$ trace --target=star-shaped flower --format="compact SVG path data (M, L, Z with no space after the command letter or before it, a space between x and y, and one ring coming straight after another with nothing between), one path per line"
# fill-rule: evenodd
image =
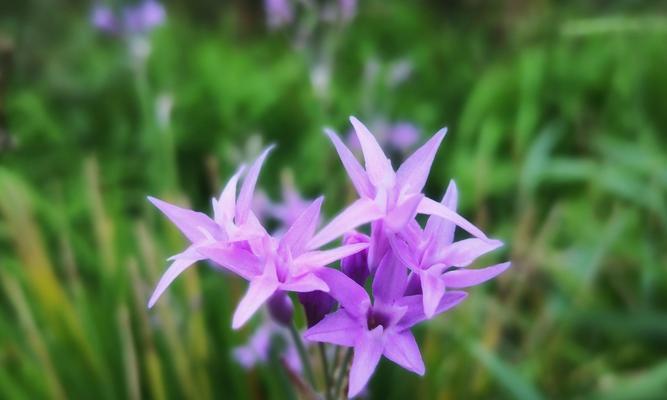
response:
M503 263L480 269L465 269L480 256L503 245L499 240L472 238L454 242L454 233L456 226L451 221L445 220L437 216L431 216L423 230L416 221L411 221L402 232L389 238L393 252L412 272L419 281L421 290L425 315L430 319L435 314L438 304L446 292L446 288L463 288L480 284L497 276L511 266L509 262ZM451 181L441 203L454 212L457 207L458 195L455 183Z
M412 154L396 171L374 137L360 121L351 116L350 120L355 129L365 160L365 168L362 167L354 156L333 131L327 130L327 134L333 143L350 178L360 198L343 211L336 217L312 239L308 246L318 247L365 223L381 220L383 231L396 232L401 229L419 213L439 216L456 224L476 237L486 239L484 233L468 221L442 204L424 196L422 190L428 177L436 152L446 133L446 129L440 130L426 143Z
M422 309L420 295L404 297L407 281L406 268L389 251L380 263L373 281L373 303L364 288L337 270L329 268L321 270L318 274L329 286L331 295L340 302L341 308L337 311L328 315L320 322L306 331L303 336L308 340L355 348L350 372L348 396L353 398L363 389L373 373L382 355L406 369L420 375L425 374L425 367L418 347L410 328L426 318ZM437 308L439 314L457 305L468 295L464 292L449 291L443 296Z

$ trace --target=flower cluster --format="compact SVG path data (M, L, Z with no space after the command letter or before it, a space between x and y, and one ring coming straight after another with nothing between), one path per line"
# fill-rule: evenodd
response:
M483 232L456 212L458 195L456 185L451 181L440 203L422 194L437 150L447 130L439 131L395 170L375 138L361 122L351 118L365 162L363 167L334 131L326 130L359 197L317 232L323 198L318 198L305 207L300 204L294 208L303 209L290 225L272 234L265 227L252 209L254 191L262 166L272 147L267 148L246 172L238 196L236 188L245 169L242 165L224 188L219 198L213 200L213 217L175 206L154 198L149 198L181 231L191 243L182 253L175 255L149 301L150 308L174 279L196 261L207 260L249 281L248 289L233 314L232 327L238 330L265 303L278 324L289 325L292 321L292 304L285 292L297 292L308 322L308 328L303 335L306 340L351 348L353 353L349 375L348 396L353 398L363 390L382 356L410 371L422 375L425 371L419 348L411 331L412 327L454 307L466 298L467 292L458 290L479 284L497 276L510 266L509 262L483 268L469 268L476 258L501 246L501 242L487 237ZM469 233L471 237L456 241L454 235L456 226ZM415 218L419 213L430 216L423 228ZM322 248L340 237L343 243L336 247ZM370 225L369 235L356 231ZM370 278L372 293L367 293L365 286ZM264 347L266 334L262 333L259 340Z

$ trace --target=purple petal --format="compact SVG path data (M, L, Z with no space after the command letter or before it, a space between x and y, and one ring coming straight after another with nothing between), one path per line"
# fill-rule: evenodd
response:
M232 221L235 215L236 205L236 191L239 178L243 171L245 166L241 166L228 182L225 186L218 200L214 202L214 218L217 223L221 225L228 221Z
M350 371L349 382L348 397L352 398L361 392L374 372L378 364L383 352L382 338L383 328L379 326L372 331L367 332L356 341L354 351L354 355Z
M397 304L401 306L407 306L408 308L407 312L398 324L399 330L408 329L417 324L427 319L427 318L423 310L423 301L421 295L403 297ZM446 311L456 306L464 300L467 296L467 292L457 291L447 291L442 297L434 315L437 315Z
M428 220L424 231L427 237L435 239L436 246L441 246L450 244L453 242L455 229L456 225L450 221L434 215L431 215ZM441 202L440 203L455 213L457 209L458 197L458 191L455 182L451 180Z
M342 272L344 273L360 285L363 287L370 273L368 263L368 248L352 255L342 258L340 264ZM343 243L345 245L361 243L369 243L370 239L368 236L355 231L352 231L344 236Z
M290 249L292 255L295 257L299 256L305 249L307 243L312 237L318 224L321 207L324 197L319 197L300 215L281 239L280 246Z
M428 141L411 155L399 168L396 174L398 185L402 187L408 187L409 193L420 193L426 182L436 153L447 131L446 127L438 132Z
M243 182L237 203L236 214L236 221L239 225L245 222L251 209L253 195L257 180L263 164L268 155L273 149L275 146L271 145L263 151L261 155L254 162L248 172Z
M326 129L325 132L332 142L352 183L360 197L365 198L371 198L375 195L375 190L369 180L365 171L352 153L343 143L337 135L332 130Z
M498 240L484 240L475 238L471 238L456 242L444 248L438 255L438 261L449 266L464 267L469 265L482 255L485 254L502 246L502 242Z
M320 251L314 251L305 253L296 258L293 263L295 267L310 269L318 267L322 267L340 259L359 252L369 247L369 243L358 243L354 244L346 245L331 249Z
M355 316L361 316L365 317L367 311L370 306L370 299L365 289L341 272L332 268L323 268L315 273L329 285L329 294L340 303L340 305Z
M384 221L381 219L372 222L371 227L370 241L368 260L370 273L374 274L379 264L382 259L390 249L390 242L384 226Z
M384 350L384 354L387 358L408 370L422 376L425 374L425 366L419 348L413 335L408 329L400 333L394 332L388 332L386 340L390 345L385 346Z
M261 274L263 265L261 260L249 251L243 249L236 245L227 245L223 247L214 245L198 247L197 250L200 254L245 279L249 280Z
M313 237L308 244L308 248L312 249L321 247L344 234L364 224L375 220L383 216L383 214L372 200L364 199L358 199L343 211Z
M327 292L329 291L329 287L323 280L311 273L309 273L292 279L287 282L280 285L281 289L286 291L301 292L322 291Z
M386 304L391 304L404 294L407 283L407 276L406 269L402 262L395 257L392 252L388 252L381 261L376 272L373 282L373 294L376 300Z
M326 315L326 317L314 326L308 329L304 334L304 338L310 341L330 343L337 345L350 347L354 345L355 339L362 333L363 325L363 321L360 321L345 310L341 309L331 314Z
M488 267L479 269L462 269L446 272L443 276L444 282L447 287L456 288L464 288L480 284L497 276L505 271L511 266L510 262L503 263Z
M278 287L278 282L274 280L261 277L251 281L248 290L238 305L233 316L232 328L236 330L243 326L254 314L265 301L275 292Z
M395 184L395 173L390 161L382 150L376 139L360 121L354 117L349 117L354 128L360 143L364 155L366 171L369 179L376 187L390 188Z
M397 232L403 229L407 223L413 219L416 215L417 209L423 197L423 194L418 194L409 197L396 207L390 211L384 219L385 225L390 232Z
M208 239L203 230L214 236L219 236L220 227L209 217L202 213L179 207L153 197L148 196L148 200L154 205L174 223L181 232L193 243Z
M474 236L485 239L488 237L478 228L455 212L441 204L429 198L424 197L418 207L418 213L438 216L454 223Z
M445 284L443 279L439 274L433 273L430 271L423 271L420 275L421 283L423 304L425 316L430 319L435 315L438 306L442 297L445 293Z
M152 308L158 299L171 283L184 271L192 265L203 258L176 258L161 277L155 289L148 302L148 308Z

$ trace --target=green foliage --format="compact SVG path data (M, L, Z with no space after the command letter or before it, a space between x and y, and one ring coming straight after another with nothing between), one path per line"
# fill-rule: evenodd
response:
M145 308L148 295L166 265L164 259L184 245L179 235L144 199L149 194L205 209L237 164L257 151L258 142L279 144L259 182L270 195L278 195L281 169L291 168L305 194L326 193L326 209L333 213L349 200L349 189L335 153L320 131L326 125L346 133L348 116L413 121L423 128L424 139L445 124L450 127L427 189L439 197L451 177L457 181L462 195L462 213L508 245L490 260L511 258L514 266L496 283L476 288L464 305L418 331L428 372L422 380L384 362L370 388L373 398L577 398L654 399L667 393L667 251L667 21L659 2L605 2L606 6L551 1L533 2L405 2L362 1L359 17L327 38L334 62L329 90L324 96L311 86L310 67L317 55L294 47L285 32L267 32L259 8L202 1L167 3L168 23L151 34L147 63L133 61L127 41L95 32L86 21L88 9L81 3L45 14L43 0L0 15L0 42L14 42L10 57L0 57L0 114L0 136L0 178L0 398L88 398L92 392L106 398L294 398L277 360L251 373L243 372L230 357L230 348L245 341L252 328L231 332L231 312L245 284L202 264L183 275L152 311ZM412 77L398 85L387 84L394 63L401 60L412 62ZM169 121L160 118L158 103L168 108L169 98L174 102Z

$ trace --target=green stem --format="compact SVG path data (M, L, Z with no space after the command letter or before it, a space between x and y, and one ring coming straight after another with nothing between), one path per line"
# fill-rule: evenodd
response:
M315 383L311 363L302 340L298 331L293 322L289 327L290 332L296 346L304 370L304 374L309 383L310 383L311 387L315 388Z
M342 387L348 364L349 364L352 359L353 353L353 348L349 348L346 353L343 361L340 367L340 369L334 388L334 395L338 398L341 393L343 389Z
M318 347L322 364L323 371L324 375L325 391L325 400L331 400L331 389L332 391L331 383L331 379L328 362L326 356L325 347L323 343L318 343Z

